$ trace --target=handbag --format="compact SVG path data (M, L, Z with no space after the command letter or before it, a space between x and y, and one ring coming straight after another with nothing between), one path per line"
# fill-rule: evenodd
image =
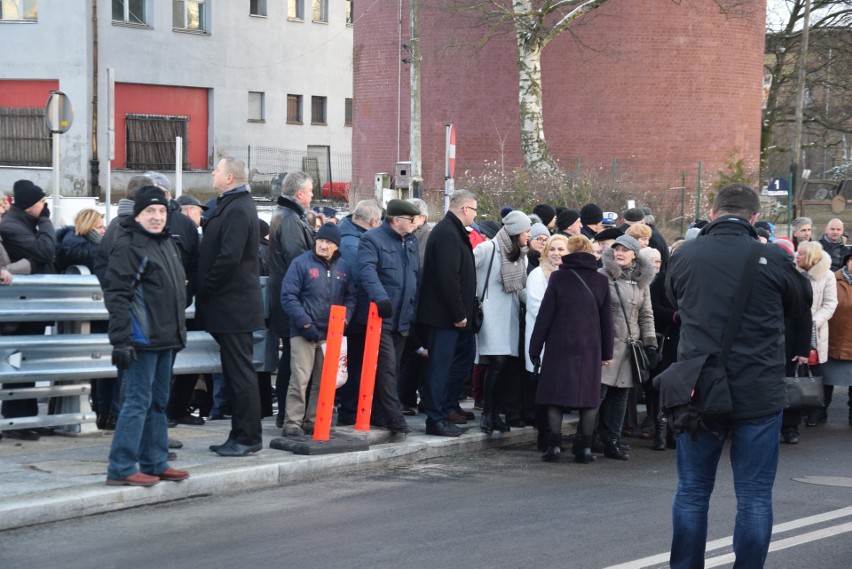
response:
M690 432L693 439L697 436L697 430L700 422L709 419L720 419L731 413L733 407L725 364L744 311L746 303L756 275L761 251L761 244L754 242L742 272L743 277L732 306L731 315L724 335L720 352L706 354L673 363L664 371L654 378L654 386L660 391L660 408L667 416L671 425L677 430Z
M617 280L613 279L615 288L628 330L628 337L627 341L630 358L632 376L635 383L643 384L650 379L650 368L648 360L644 350L644 343L633 335L618 285Z
M802 409L810 409L822 407L824 403L823 378L820 376L813 376L810 368L807 364L797 364L795 368L793 377L785 377L785 383L788 403L786 408L795 410ZM807 369L807 376L799 376L799 368L802 365Z
M488 285L491 271L496 253L497 244L493 244L492 253L488 268L484 286L481 296L475 298L476 301L474 309L472 325L472 329L474 333L478 333L483 325L484 319L484 312L483 305L484 299L487 293Z

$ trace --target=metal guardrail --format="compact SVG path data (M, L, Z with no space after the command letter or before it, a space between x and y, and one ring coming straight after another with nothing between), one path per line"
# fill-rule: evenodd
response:
M72 326L56 326L62 333L51 335L0 336L0 400L10 400L49 397L57 398L56 414L44 416L0 419L0 430L42 427L60 427L60 431L67 434L94 432L95 413L91 409L89 379L116 378L118 372L111 362L112 348L106 334L79 333L88 330L88 322L108 320L108 315L97 278L91 275L32 275L15 277L12 285L0 287L0 322L54 322ZM222 371L218 344L207 332L187 332L187 346L177 354L173 370L175 374L213 373ZM267 329L254 332L253 364L257 371L274 371L278 361L277 339ZM269 313L267 277L261 277L266 318ZM6 384L48 382L50 386L8 388ZM193 306L187 310L187 319L195 315Z

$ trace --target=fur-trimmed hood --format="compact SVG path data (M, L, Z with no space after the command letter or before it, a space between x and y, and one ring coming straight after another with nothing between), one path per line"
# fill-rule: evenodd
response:
M656 275L655 269L649 261L638 255L635 255L635 268L633 272L633 277L641 288L649 286L654 279ZM598 271L610 278L618 279L622 277L623 272L621 267L614 261L614 250L610 247L603 251L601 258L603 267Z
M796 268L805 275L811 282L819 282L831 268L831 256L826 252L822 250L819 261L808 270L803 270L800 266Z

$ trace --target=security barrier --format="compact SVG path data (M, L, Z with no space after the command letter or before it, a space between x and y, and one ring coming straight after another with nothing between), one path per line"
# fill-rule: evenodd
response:
M42 427L56 427L64 434L77 434L95 431L95 415L89 403L90 388L88 380L117 377L117 370L111 363L112 348L106 334L89 334L90 322L108 320L108 315L97 278L90 275L16 275L12 285L0 287L0 324L20 322L55 322L53 335L0 336L0 400L27 399L43 397L58 398L54 414L44 416L0 419L0 430ZM173 367L175 375L221 372L219 349L214 339L206 332L187 332L187 346L178 353ZM278 361L277 338L266 329L254 332L253 364L257 371L274 371ZM267 277L261 277L266 318L269 313ZM38 387L8 387L7 384L28 383L49 383ZM187 310L187 318L194 316L194 305Z

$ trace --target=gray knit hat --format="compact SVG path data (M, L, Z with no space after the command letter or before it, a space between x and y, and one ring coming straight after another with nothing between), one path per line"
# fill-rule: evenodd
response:
M549 237L550 237L550 232L547 228L543 223L536 223L531 226L531 233L530 238L533 239L543 235Z
M611 246L613 249L616 245L620 245L628 249L632 250L637 256L641 248L641 246L638 240L628 235L622 235L615 239L615 240Z
M522 212L517 210L514 210L510 212L502 219L503 225L507 232L510 236L517 235L530 230L532 225L529 216Z

